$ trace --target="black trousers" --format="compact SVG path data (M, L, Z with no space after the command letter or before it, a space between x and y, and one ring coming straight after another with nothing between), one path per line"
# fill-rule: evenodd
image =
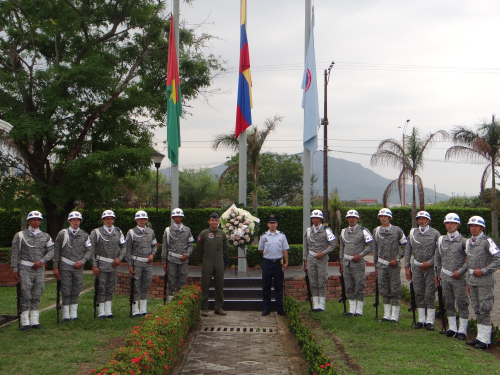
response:
M279 259L273 262L273 260L264 259L262 267L262 280L263 302L263 312L267 313L271 311L271 286L274 278L274 292L277 308L278 313L284 313L283 304L283 280L284 274L281 263Z

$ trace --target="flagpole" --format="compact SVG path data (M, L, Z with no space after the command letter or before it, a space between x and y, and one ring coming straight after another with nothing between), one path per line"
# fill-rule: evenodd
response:
M172 163L171 168L171 209L179 207L179 166ZM173 5L174 27L175 42L175 46L177 58L177 65L179 68L179 0L174 0ZM174 225L173 219L171 219L171 225ZM179 155L177 159L180 159Z
M247 184L247 136L246 129L238 136L239 144L239 203L242 204L247 205L247 190L246 192ZM245 248L242 247L238 247L238 273L246 273L246 261L243 257L245 256ZM240 18L243 10L242 7L242 2L240 2ZM245 2L245 16L247 13L246 0ZM245 20L247 23L247 18Z
M311 200L311 194L312 158L311 151L304 146L303 151L303 235L306 231L310 224ZM311 25L311 0L305 0L305 44L304 63L306 60L307 52L310 35Z

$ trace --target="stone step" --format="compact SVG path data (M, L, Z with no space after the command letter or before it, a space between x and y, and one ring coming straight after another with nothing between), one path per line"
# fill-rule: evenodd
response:
M258 300L238 300L230 299L224 301L223 309L229 311L262 311L262 297ZM214 305L214 301L211 299L209 299L209 309L213 311ZM271 302L271 310L276 312L276 305L274 299Z
M224 287L224 298L230 300L228 299L239 300L249 300L258 299L262 300L262 288L228 288ZM212 299L214 298L214 290L212 287L209 291L209 298ZM271 288L271 295L274 299L274 288Z
M262 277L224 277L224 288L247 288L262 289ZM214 287L215 284L212 278L211 287Z

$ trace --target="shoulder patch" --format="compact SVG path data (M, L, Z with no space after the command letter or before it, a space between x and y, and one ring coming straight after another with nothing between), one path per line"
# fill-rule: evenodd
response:
M402 236L399 241L401 245L407 243L407 239L403 231L402 232Z
M201 237L202 239L201 235L202 234L200 234L197 239L197 242L201 241Z
M489 243L489 252L493 255L494 255L500 252L499 248L497 246L493 240L489 238L487 238L487 240Z
M373 238L369 231L365 228L364 227L360 227L362 228L363 235L364 233L365 243L369 243L369 242L373 241Z
M327 239L330 243L330 241L334 241L335 239L335 237L332 231L330 230L332 229L326 228Z

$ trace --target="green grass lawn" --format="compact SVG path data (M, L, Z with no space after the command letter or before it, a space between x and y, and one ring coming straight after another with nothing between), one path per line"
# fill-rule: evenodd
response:
M0 287L0 314L11 315L17 314L17 307L16 286L12 287ZM53 281L49 281L45 283L45 288L40 300L40 310L46 307L56 303L56 283L55 278ZM84 275L83 291L94 286L94 279L93 275Z
M77 321L56 325L56 310L52 309L40 314L40 323L48 329L27 332L18 332L17 322L0 330L0 374L34 374L38 375L73 374L82 374L99 365L107 363L116 346L120 346L128 333L141 320L129 318L129 308L128 297L115 295L113 299L113 314L118 318L101 320L93 318L93 292L80 296L78 314L79 318ZM148 311L152 312L162 304L162 300L149 300ZM55 282L46 284L45 295L48 290L49 284L53 284L53 297L45 305L55 304ZM2 289L11 289L15 298L15 288L0 288L0 292L7 293ZM11 304L3 303L3 294L0 298L3 306L9 308ZM93 281L93 276L87 275L85 282Z
M324 313L311 314L307 324L311 326L316 341L332 359L333 363L339 374L494 374L500 374L500 361L494 355L471 348L461 341L440 335L441 322L436 322L436 330L431 332L424 329L415 330L411 327L412 315L407 311L407 307L402 306L399 325L388 323L378 323L375 319L375 309L372 305L374 301L374 297L367 297L364 310L364 316L360 318L343 318L343 305L335 301L328 302ZM306 315L309 310L309 303L302 302L301 309ZM379 319L383 314L383 306L379 305ZM342 345L346 353L342 353Z

